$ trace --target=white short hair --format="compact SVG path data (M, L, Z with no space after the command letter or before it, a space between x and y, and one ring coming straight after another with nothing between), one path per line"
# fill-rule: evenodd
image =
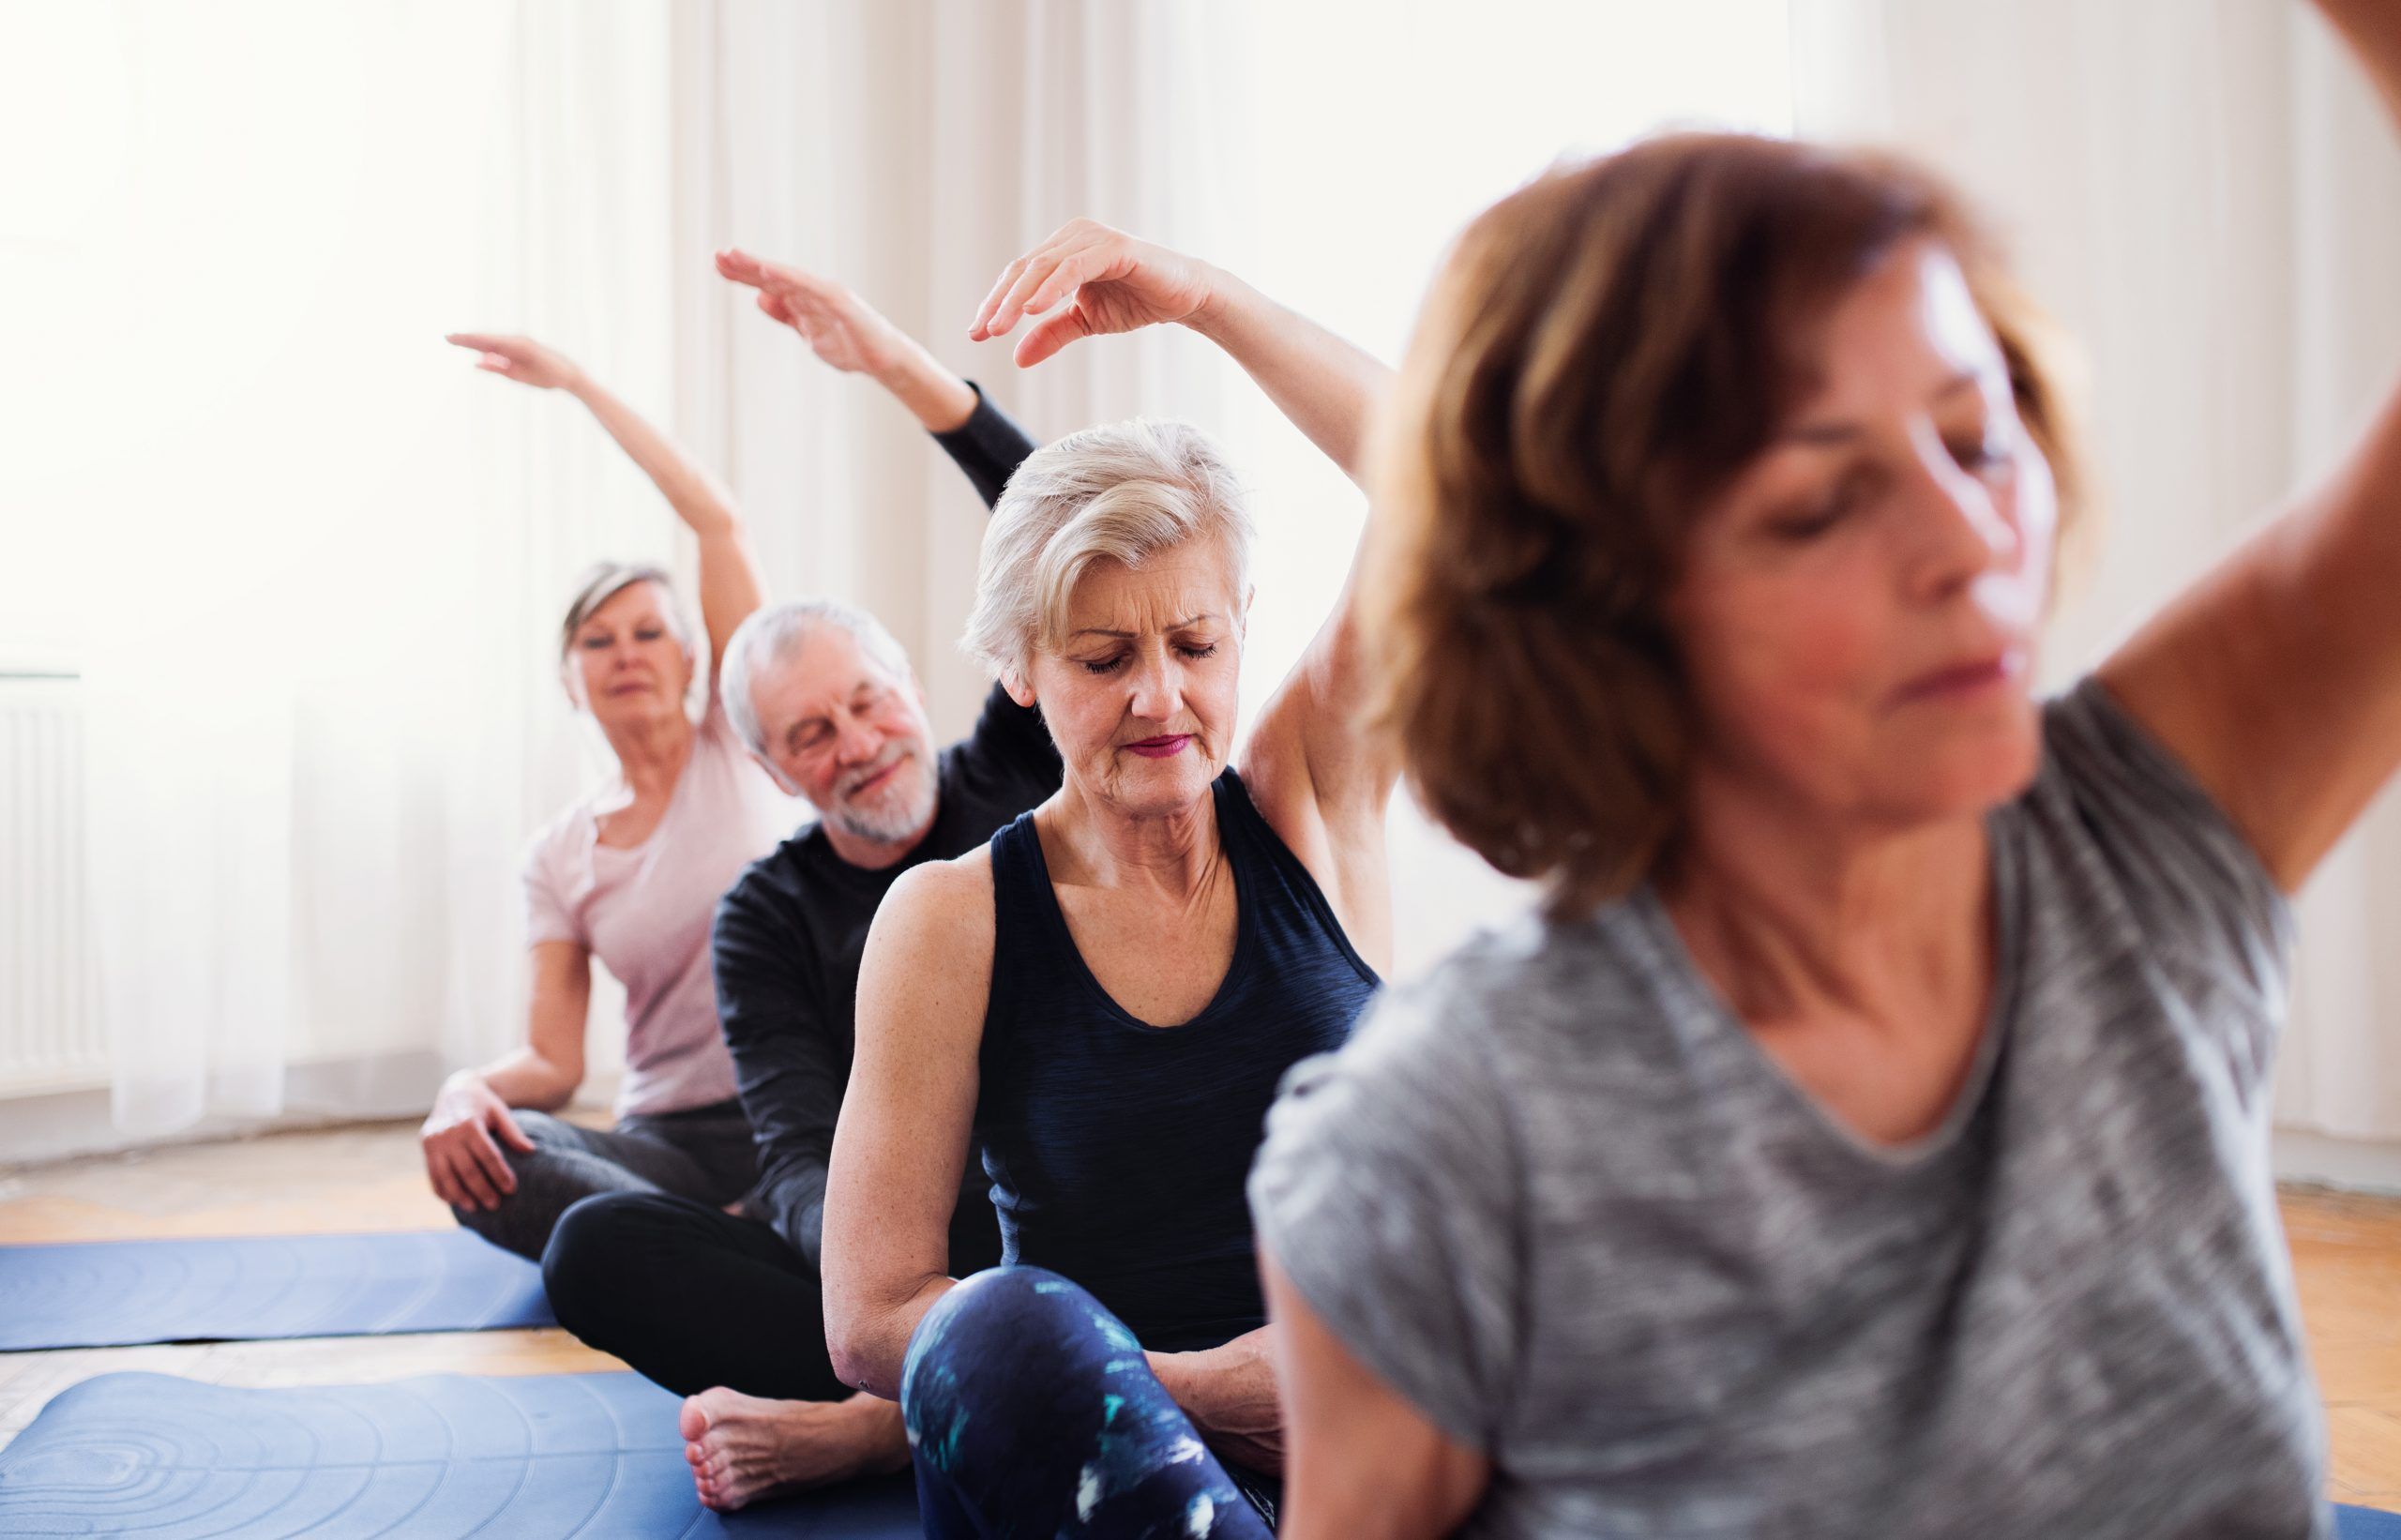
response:
M1236 602L1246 594L1253 530L1242 486L1215 446L1198 429L1182 422L1136 419L1082 430L1034 453L1011 476L983 539L974 604L961 642L965 650L997 676L1021 676L1034 650L1064 640L1068 601L1076 581L1095 561L1110 557L1135 567L1150 557L1200 540L1218 541L1232 562Z
M882 623L867 611L822 596L764 605L746 619L728 642L719 677L719 691L728 717L744 747L763 759L768 757L764 731L758 716L753 692L754 682L761 673L797 657L809 635L821 626L836 626L850 633L867 656L898 681L909 679L912 671L906 652Z

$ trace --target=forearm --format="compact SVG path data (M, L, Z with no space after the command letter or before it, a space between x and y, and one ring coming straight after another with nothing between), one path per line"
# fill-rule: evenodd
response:
M1282 1419L1269 1328L1260 1328L1214 1349L1178 1353L1149 1353L1148 1361L1163 1385L1208 1441L1255 1470L1279 1466Z
M697 536L699 597L710 646L708 664L712 672L733 631L763 601L763 580L745 525L735 514L731 495L716 478L645 419L588 376L579 373L567 386L657 487L678 517Z
M949 433L964 426L977 406L977 392L962 378L944 366L918 341L902 334L892 346L891 355L876 365L871 376L931 433Z
M471 1073L510 1107L553 1112L566 1105L582 1081L581 1066L561 1064L529 1045Z
M580 371L566 387L653 483L681 520L705 541L713 536L732 536L740 525L730 493L708 471L615 395Z
M1024 430L970 384L971 412L953 428L934 431L936 442L972 483L989 508L995 506L1012 474L1038 447Z
M1367 430L1375 404L1387 387L1394 372L1382 362L1329 330L1270 299L1238 278L1219 273L1208 301L1185 323L1220 347L1245 370L1283 414L1355 481L1360 479Z

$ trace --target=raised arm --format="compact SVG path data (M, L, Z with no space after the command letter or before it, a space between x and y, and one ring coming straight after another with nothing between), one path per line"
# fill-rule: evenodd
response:
M2388 399L2357 445L2328 483L2308 494L2157 616L2104 665L2103 678L2120 702L2182 760L2238 825L2280 887L2295 891L2401 763L2401 394ZM2397 114L2401 113L2401 8L2387 0L2318 0Z
M658 490L698 540L700 597L713 664L736 628L763 600L763 581L746 530L724 486L680 447L562 354L530 338L487 334L450 334L447 341L481 353L480 369L537 388L561 389L580 400Z
M977 1058L991 974L993 898L989 864L972 861L915 867L896 882L878 912L866 946L857 991L855 1055L836 1133L823 1216L823 1291L826 1340L837 1375L856 1388L897 1401L910 1337L925 1312L956 1283L947 1271L949 1228L970 1147L979 1084Z
M771 319L790 326L828 367L870 377L915 416L967 475L989 508L995 504L1010 475L1036 446L1031 437L970 383L953 372L848 288L806 269L731 249L717 255L717 271L730 280L757 290L757 307Z
M1077 340L1170 323L1183 325L1215 342L1242 367L1292 423L1355 481L1360 476L1367 421L1392 373L1386 366L1336 335L1265 297L1238 278L1217 267L1088 219L1077 219L1005 268L977 314L969 335L976 340L1005 335L1025 318L1039 318L1017 345L1014 357L1020 369L1038 364Z
M978 338L1003 335L1027 317L1040 317L1016 349L1019 365L1036 364L1079 339L1168 323L1183 324L1222 346L1314 444L1357 481L1369 418L1393 375L1382 363L1216 267L1089 220L1077 220L1004 270L970 333ZM1391 921L1382 831L1385 808L1398 774L1397 758L1363 723L1370 687L1355 622L1356 551L1351 575L1320 631L1258 719L1244 754L1244 778L1262 814L1325 889L1355 947L1380 970L1389 965Z

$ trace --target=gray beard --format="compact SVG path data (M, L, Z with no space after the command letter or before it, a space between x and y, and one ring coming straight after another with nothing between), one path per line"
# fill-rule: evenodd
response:
M879 844L896 844L911 838L929 822L934 810L936 787L922 760L913 756L911 764L902 772L914 782L915 793L876 808L861 808L841 800L826 811L826 816L851 837Z

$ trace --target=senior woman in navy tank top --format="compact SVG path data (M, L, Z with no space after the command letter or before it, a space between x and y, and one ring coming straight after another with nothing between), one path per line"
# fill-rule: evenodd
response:
M1348 591L1231 765L1251 530L1231 474L1200 433L1180 424L1135 422L1085 430L1034 455L1014 476L988 531L968 643L1024 705L1040 705L1066 768L1062 791L966 857L920 867L896 883L876 919L860 976L855 1062L835 1143L824 1222L826 1326L836 1369L854 1386L900 1400L910 1431L928 1534L1264 1534L1281 1458L1280 1420L1244 1184L1281 1074L1295 1061L1345 1040L1390 949L1382 819L1396 769L1356 729L1359 670ZM1321 449L1349 470L1384 368L1208 265L1080 220L1004 272L974 331L994 337L1036 315L1016 355L1029 366L1081 336L1179 321L1221 345ZM945 1275L947 1221L970 1154L983 1158L1002 1223L1005 1265L959 1282Z

